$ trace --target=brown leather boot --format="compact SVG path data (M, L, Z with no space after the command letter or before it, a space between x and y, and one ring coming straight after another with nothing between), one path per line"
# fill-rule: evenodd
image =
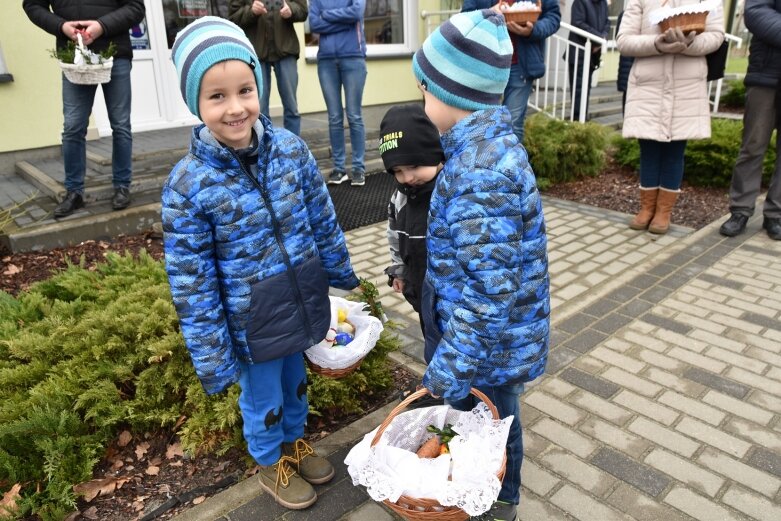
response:
M287 508L296 510L306 508L316 502L317 496L312 486L299 475L294 468L298 463L288 456L283 455L275 464L268 466L260 466L257 475L261 488L273 496L277 503Z
M653 217L656 209L657 199L659 188L646 188L640 187L640 202L641 206L640 210L629 225L630 228L636 230L643 230L647 228Z
M649 225L648 231L655 234L666 234L669 228L672 211L681 191L672 191L664 189L660 189L658 194L655 213L653 219Z
M322 484L331 480L335 474L335 470L328 460L318 455L311 446L299 437L294 443L282 443L282 451L283 455L291 458L295 463L294 468L306 481L312 484Z

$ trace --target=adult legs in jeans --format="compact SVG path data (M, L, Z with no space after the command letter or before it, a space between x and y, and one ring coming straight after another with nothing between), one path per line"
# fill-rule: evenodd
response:
M521 469L523 454L522 430L520 414L520 396L524 389L523 384L494 387L476 387L482 392L494 403L502 419L512 415L513 417L507 441L507 458L505 474L498 500L517 505L520 501ZM471 394L462 400L445 402L459 410L471 410L480 400Z
M132 152L131 109L131 87L130 76L132 65L131 61L127 59L115 59L112 69L111 81L102 85L103 92L106 104L110 125L112 129L112 162L113 184L115 188L129 187L132 179Z
M261 66L264 80L264 86L261 101L261 112L269 118L269 105L271 81L271 70L273 67L277 87L283 106L283 124L285 128L296 135L300 135L300 115L297 104L297 88L298 82L297 59L292 56L281 58L278 62L262 62Z
M344 88L345 97L352 149L352 169L364 172L365 132L361 112L362 95L366 77L366 67L365 60L361 58L349 58L345 59L326 59L318 61L318 74L328 113L329 134L332 151L334 170L344 172L345 168L344 112L342 101L342 88Z
M669 191L679 191L683 177L684 155L687 142L685 140L665 142L643 139L638 140L640 147L640 185L644 188L659 188Z
M764 157L773 131L776 126L776 89L763 87L749 86L746 90L746 106L743 120L744 128L741 148L734 168L730 190L730 213L750 216L754 213L756 199L760 192ZM781 139L777 139L776 145L777 157L775 169L762 211L767 218L781 218L781 154Z
M86 164L86 136L89 118L91 112L97 85L80 85L72 83L62 75L63 112L64 122L62 137L62 151L65 175L65 187L68 192L83 193Z
M532 90L533 80L525 78L520 75L520 68L518 64L511 65L509 80L504 92L503 103L511 113L513 131L518 138L520 143L523 143L524 137L524 127L528 101Z

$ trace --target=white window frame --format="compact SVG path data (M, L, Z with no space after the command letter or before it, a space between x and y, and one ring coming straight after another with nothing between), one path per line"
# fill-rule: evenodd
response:
M398 44L367 44L367 59L378 58L388 58L408 56L412 55L419 47L418 35L420 18L417 0L407 1L402 0L404 9L402 20L403 25L404 43ZM315 62L317 57L319 46L305 46L305 58L307 62ZM309 32L309 25L307 20L304 25L305 34Z

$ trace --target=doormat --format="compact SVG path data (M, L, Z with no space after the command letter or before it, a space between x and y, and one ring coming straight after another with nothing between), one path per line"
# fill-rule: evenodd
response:
M365 186L350 186L349 180L339 185L327 185L332 200L334 204L339 224L344 232L354 229L384 221L388 218L388 205L392 194L396 186L395 178L383 170L366 176Z

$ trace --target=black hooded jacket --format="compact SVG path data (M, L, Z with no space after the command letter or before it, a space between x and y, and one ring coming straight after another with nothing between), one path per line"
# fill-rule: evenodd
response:
M28 17L34 24L57 37L57 48L63 48L67 45L68 39L61 30L63 24L68 21L79 21L96 20L102 25L104 33L89 48L94 52L99 52L108 48L113 40L117 51L115 57L132 59L132 49L129 36L130 28L144 19L145 9L143 0L23 0L23 7Z

